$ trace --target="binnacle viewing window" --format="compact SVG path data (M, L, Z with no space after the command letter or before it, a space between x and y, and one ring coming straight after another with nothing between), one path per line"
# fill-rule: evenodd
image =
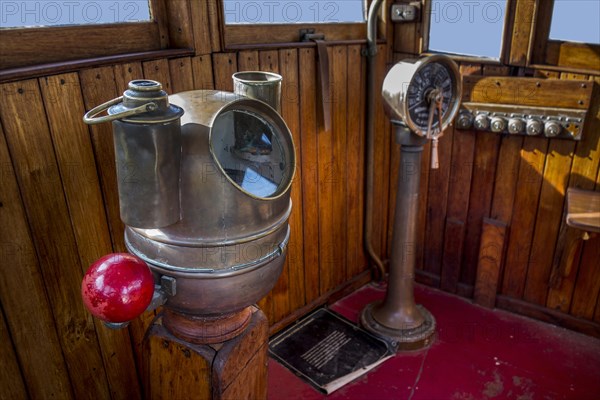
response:
M363 39L365 35L367 0L256 0L252 1L242 0L220 0L220 16L222 24L224 42L227 48L235 48L239 46L257 45L273 43L291 43L298 42L301 36L300 31L310 30L325 35L325 39L329 41Z

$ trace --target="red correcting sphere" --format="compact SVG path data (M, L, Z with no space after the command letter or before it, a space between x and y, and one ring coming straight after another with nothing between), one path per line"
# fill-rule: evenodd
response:
M92 264L84 276L81 287L84 304L93 315L102 320L114 323L130 321L143 313L151 302L154 290L154 282L152 274L145 262L139 258L127 253L113 253L100 258Z

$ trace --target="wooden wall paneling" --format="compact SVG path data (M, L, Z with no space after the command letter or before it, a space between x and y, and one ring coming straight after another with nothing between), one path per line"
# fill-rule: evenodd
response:
M172 59L168 61L170 74L170 78L172 85L171 92L168 94L172 94L192 90L194 89L194 83L191 57L181 57L183 58Z
M91 142L86 125L82 121L84 110L79 79L76 73L52 76L40 79L40 84L60 173L83 271L98 258L112 252L112 245ZM128 330L109 330L99 319L94 319L112 399L127 399L140 397L140 389L131 347L131 343Z
M37 80L29 80L20 82L5 84L0 87L0 115L15 169L46 286L51 303L63 353L69 370L75 398L109 398L110 394L100 349L92 317L83 306L80 295L82 272L76 243L61 183L61 178L53 150L53 146Z
M483 220L478 262L474 292L474 302L485 307L492 308L495 306L501 266L504 252L507 225L500 221L484 218Z
M550 288L546 305L550 308L558 309L564 312L568 312L571 305L571 298L578 293L574 293L576 282L585 279L595 279L600 281L600 276L594 277L594 272L600 269L582 262L578 267L577 263L570 263L567 254L572 243L579 243L582 231L567 226L563 213L560 223L560 227L550 275ZM588 124L584 129L583 140L577 143L569 178L568 186L588 190L593 190L595 185L595 177L597 173L600 161L600 141L596 133L600 127L600 120L596 118L588 118ZM592 114L598 110L600 99L596 90L595 97L595 102L592 106ZM572 74L563 74L562 78L573 79L582 79L586 76ZM587 301L591 297L589 292L584 295ZM586 255L585 261L591 259Z
M305 305L304 286L303 222L302 213L303 200L302 195L302 155L300 151L301 145L299 106L299 82L298 51L294 49L281 49L279 53L279 67L282 78L282 90L281 113L292 134L296 151L296 171L291 189L292 211L289 222L291 230L291 234L286 261L288 272L288 287L289 307L288 314L300 308Z
M0 306L0 387L2 387L2 391L0 391L0 400L10 400L27 399L28 395L26 389L15 352L14 344L11 339L10 334L6 325L4 314Z
M532 22L534 18L535 1L531 0L527 0L523 1L514 1L514 21L512 29L512 36L508 61L509 65L521 66L525 66L529 60L529 47L532 28L533 27Z
M240 71L254 71L258 69L259 63L259 58L258 51L250 50L245 51L241 51L237 53L238 69Z
M473 174L471 182L471 190L464 243L463 258L463 264L461 272L461 281L468 284L474 284L478 262L481 232L483 218L489 216L491 207L496 169L501 136L493 133L479 133L476 138L473 167ZM508 75L508 67L500 67L485 65L483 69L483 75L493 76Z
M212 52L219 52L226 47L223 41L222 29L224 29L224 22L221 18L221 0L207 0L199 3L206 3L206 12L208 16L208 22L205 17L201 19L201 23L208 23L210 35L210 41Z
M279 73L279 54L277 50L264 50L259 52L259 61L260 69L263 71Z
M213 90L214 88L213 70L212 65L212 59L211 55L200 55L192 58L192 69L193 73L194 89Z
M258 52L255 51L251 56L245 52L238 53L236 58L237 62L237 70L260 70ZM272 325L276 322L274 318L273 290L258 302L258 304L261 309L265 313L269 320L270 325ZM228 63L225 65L229 65L229 61L225 59L218 61L221 64ZM218 80L225 80L226 76L220 77L220 74ZM215 60L215 69L217 66L217 60ZM223 82L222 85L227 85L227 82ZM235 71L231 70L228 72L234 73ZM216 68L215 70L215 75L217 73ZM287 265L283 267L287 269Z
M458 282L460 277L465 231L469 207L469 200L471 188L471 180L473 172L473 165L476 134L475 130L454 130L452 149L452 160L450 166L450 176L447 203L447 216L445 228L441 275L441 288L452 293L456 293ZM481 65L464 64L460 66L460 75L480 75L482 71Z
M438 276L441 274L442 260L442 256L444 244L444 228L446 219L448 191L450 180L450 174L452 158L452 144L455 133L453 128L449 128L445 132L444 136L440 139L439 148L439 169L430 169L429 176L429 182L427 202L427 220L424 249L425 253L424 258L424 270ZM432 168L429 164L426 168Z
M497 160L501 137L495 133L484 132L477 135L474 155L473 174L471 182L471 190L469 204L469 210L466 225L466 229L464 241L463 260L463 264L461 272L461 282L472 284L475 282L476 270L478 262L482 222L484 217L489 216L491 207L494 184L494 180L497 164Z
M387 23L393 24L393 28L394 36L388 40L393 40L393 48L394 52L405 53L415 55L420 53L419 45L420 41L420 30L416 29L421 25L421 22L410 23L397 23L395 24L390 21ZM430 16L424 13L421 17L422 22ZM388 9L383 11L389 14L391 6L388 3Z
M194 21L193 24L191 7L198 8L202 6L205 2L198 2L186 0L180 0L178 1L166 1L166 8L168 24L169 41L171 47L186 48L195 48L195 42L194 27L201 21Z
M520 155L520 151L523 145L523 136L504 136L501 140L500 149L498 157L498 166L496 170L495 184L492 201L491 214L491 218L509 224L511 220L513 211L513 205L517 188L517 182L519 167Z
M272 303L272 314L270 315L267 313L270 323L274 323L280 320L290 312L289 283L289 260L286 260L283 270L278 280L269 296L270 296ZM281 74L279 64L279 53L277 50L259 51L259 70Z
M330 282L325 286L332 289L346 282L347 268L347 250L348 246L347 227L347 173L347 123L348 115L347 111L348 81L359 82L358 77L349 77L348 72L348 46L336 46L331 49L333 54L330 60L330 68L333 75L330 81L332 86L332 139L334 144L332 157L333 199L333 233L332 231L334 263L328 271L324 278L325 282Z
M144 78L144 74L141 62L134 62L132 63L119 64L114 66L114 76L117 92L121 95L128 88L128 84L131 80L140 79Z
M503 277L502 294L521 299L525 286L525 280L530 263L529 257L536 219L541 186L542 187L544 162L548 145L548 138L525 137L520 154L520 163L516 188L516 192L510 225L510 234L508 239L506 260Z
M147 61L142 63L143 73L145 79L149 79L157 81L161 83L164 90L169 94L173 94L173 88L171 80L168 60L164 59L158 59L160 60Z
M211 36L211 23L209 14L208 1L196 1L190 0L190 12L192 24L193 39L196 55L209 55L213 50ZM214 51L218 51L218 49L214 49Z
M236 53L218 53L212 55L213 67L213 76L215 88L216 90L233 91L233 87L232 74L237 72L237 58Z
M573 293L573 297L570 306L570 312L573 316L593 320L597 302L599 298L600 286L600 237L597 236L584 242L579 267L579 271Z
M560 224L563 217L563 210L565 194L572 162L575 145L574 141L556 140L551 140L548 149L544 171L540 198L530 256L524 295L525 300L542 305L546 305L552 261Z
M336 174L334 160L335 155L334 150L335 142L334 144L333 132L324 129L319 131L317 138L318 148L318 185L319 207L318 212L319 234L320 286L319 293L324 294L333 288L333 279L329 276L335 274L336 263L334 247L341 245L334 242L333 236L335 228L334 221L334 192L337 188L336 186L339 182L340 177ZM331 108L332 119L334 119L332 102L336 101L333 91L327 94L317 92L327 101L326 106ZM331 85L335 84L333 69L331 66L334 48L328 46L327 50L330 63L329 80Z
M144 336L146 331L155 317L156 311L144 313L129 324L129 328L131 335L138 368L142 365L142 349ZM144 78L142 63L136 62L117 65L114 66L114 78L117 89L121 93L126 89L128 84L131 80ZM124 226L120 220L120 211L116 216L123 229L118 233L119 238L122 243L122 250L121 247L114 249L118 251L126 251L124 244ZM116 183L116 169L114 169L114 147L112 152L113 162L109 163L113 166L113 172L115 177L114 182L115 186L111 189L114 193L116 204L118 208L118 195ZM117 227L117 220L110 223ZM110 139L112 143L112 133L109 133ZM105 155L106 162L110 162ZM111 221L113 221L114 216L111 216ZM109 190L105 186L104 190ZM99 160L96 161L99 165ZM100 104L100 102L94 104Z
M378 45L378 54L375 64L375 103L374 122L375 126L374 133L374 176L373 183L374 187L373 200L374 207L373 211L372 244L374 250L379 253L380 258L385 261L388 256L387 251L388 227L388 213L390 186L389 176L390 170L390 145L391 125L387 116L384 110L382 97L378 93L377 88L381 88L388 70L386 48L384 45Z
M346 281L362 272L367 266L363 243L364 207L365 133L366 78L366 63L361 54L361 46L348 46L347 113L348 117L347 126L346 156L347 174L347 212L346 216L347 226L347 254Z
M306 304L310 303L318 298L320 294L320 251L318 211L320 207L319 199L318 152L318 143L317 136L327 134L318 130L317 117L317 74L315 49L311 48L299 49L299 87L300 109L301 116L300 121L300 133L302 146L296 150L301 152L302 168L303 225L304 245L304 262L305 292Z
M594 314L594 321L600 323L600 296L599 294L598 298ZM596 191L600 191L600 169L599 169L596 180L596 184L595 189ZM600 78L595 78L598 79Z
M503 104L517 104L525 106L537 106L580 109L584 110L589 109L593 87L585 80L539 79L524 77L500 76L508 73L508 67L501 67L490 65L485 67L484 74L495 75L482 77L470 76L463 76L463 83L464 92L463 101ZM556 93L562 94L558 97Z
M126 252L123 236L124 226L121 220L117 188L117 182L112 133L112 127L110 123L89 126L90 134L104 201L114 251L121 252ZM86 111L98 105L122 95L117 90L112 66L84 70L79 73L81 89Z
M0 222L5 229L0 229L0 301L12 341L5 342L14 344L16 353L27 391L24 396L38 399L53 398L69 399L73 397L69 376L54 323L52 308L48 299L39 267L35 249L30 234L28 224L18 185L2 127L0 126L0 169L2 185L2 192L0 196ZM12 391L6 391L7 396L18 395L18 381L5 387L12 387ZM9 363L2 358L2 364Z

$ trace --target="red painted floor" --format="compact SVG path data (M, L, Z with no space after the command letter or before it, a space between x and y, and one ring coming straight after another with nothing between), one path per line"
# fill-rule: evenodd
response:
M357 399L378 400L451 400L510 399L524 400L551 399L600 400L600 340L502 311L485 309L472 304L468 301L427 287L417 286L415 293L417 302L424 305L437 318L438 334L434 343L427 349L397 355L362 377L328 396L321 394L275 361L270 359L269 372L269 400ZM384 289L368 285L336 303L330 308L356 322L359 311L367 304L384 296Z

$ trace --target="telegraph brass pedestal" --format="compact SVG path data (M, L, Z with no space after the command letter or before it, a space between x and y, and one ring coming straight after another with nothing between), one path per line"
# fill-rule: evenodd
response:
M244 400L263 400L267 397L268 322L263 312L255 307L248 307L241 312L208 321L191 318L186 321L180 314L174 319L164 314L157 316L147 333L144 344L145 390L147 399L175 399L223 400L227 399ZM231 333L241 329L241 334L217 343L219 337L228 338Z
M419 206L419 189L423 146L428 139L413 134L401 123L394 122L396 129L396 140L401 145L401 149L394 228L388 285L384 301L370 304L362 311L360 318L361 325L367 330L387 341L394 350L415 350L429 345L434 337L436 325L435 318L423 307L414 303L414 278L417 232L417 217Z

